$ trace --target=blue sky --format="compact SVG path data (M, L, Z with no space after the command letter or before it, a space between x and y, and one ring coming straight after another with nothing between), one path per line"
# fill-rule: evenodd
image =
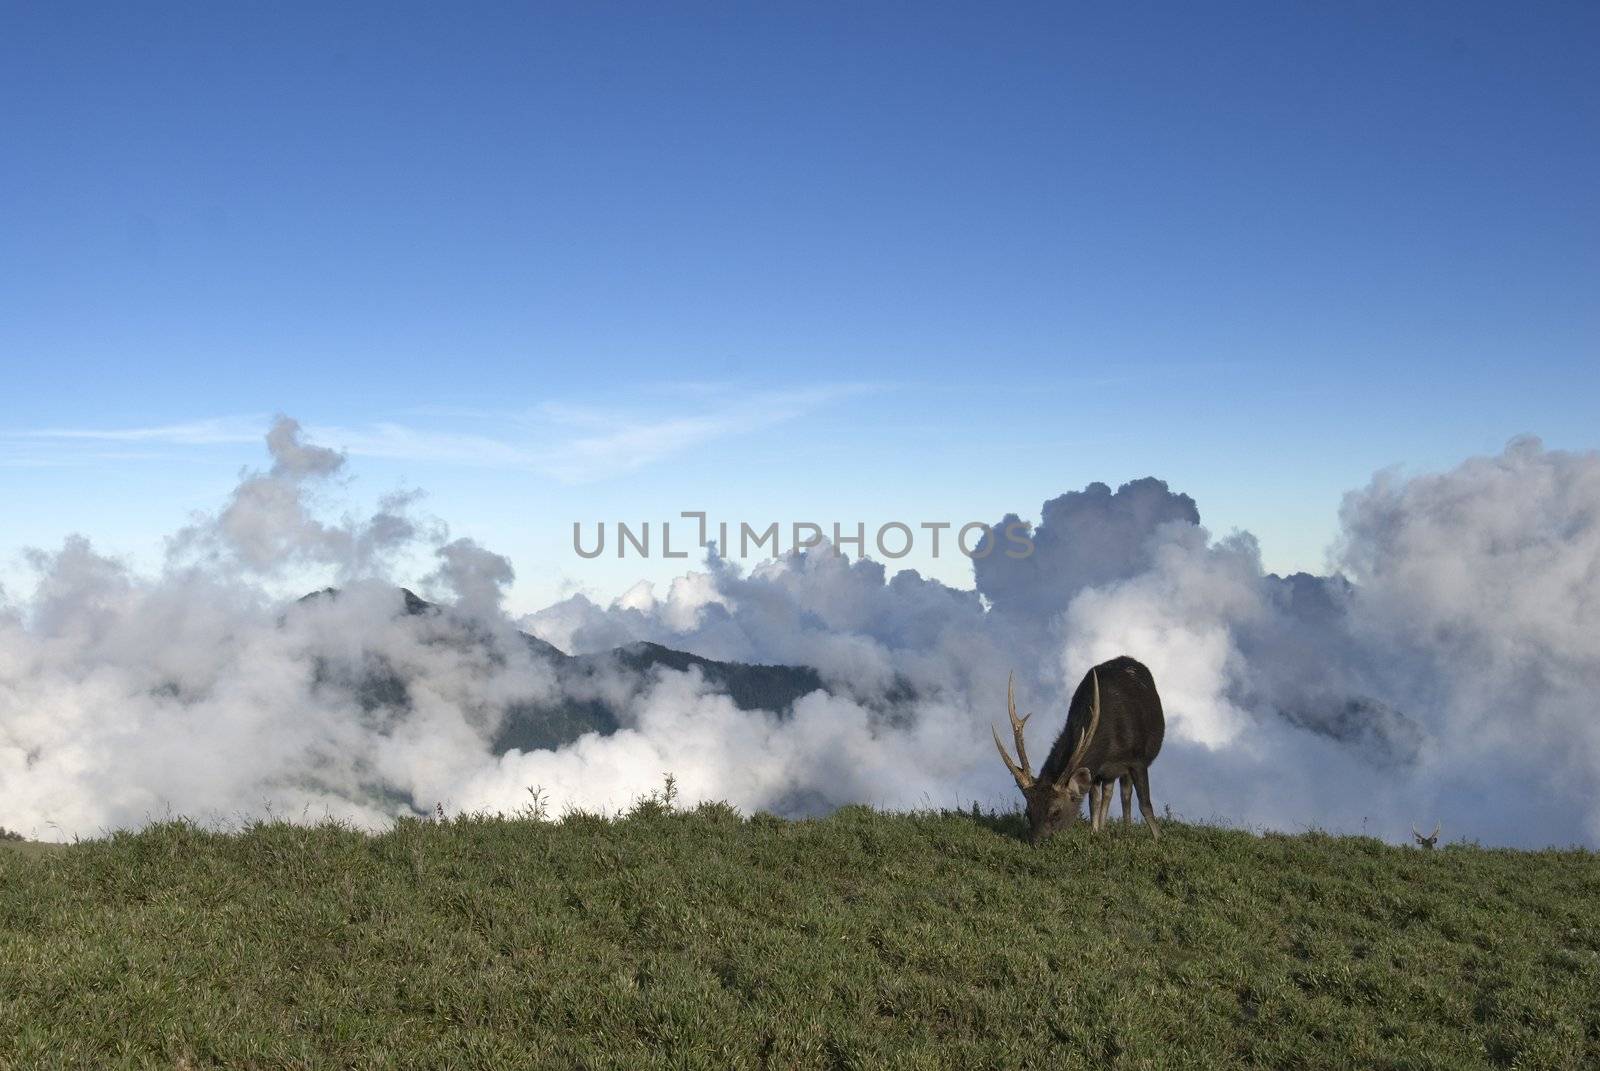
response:
M104 549L156 562L162 535L223 499L277 411L352 452L353 498L421 486L430 511L514 559L525 610L575 585L609 597L638 575L671 576L674 563L583 563L569 550L572 520L656 520L698 507L729 518L836 521L993 519L1086 483L1156 475L1194 496L1213 532L1254 531L1270 569L1321 569L1342 494L1385 466L1438 469L1531 431L1558 448L1595 448L1600 410L1600 7L1452 5L979 5L611 6L7 5L0 15L0 445L1 556L81 530ZM961 561L909 562L965 583Z

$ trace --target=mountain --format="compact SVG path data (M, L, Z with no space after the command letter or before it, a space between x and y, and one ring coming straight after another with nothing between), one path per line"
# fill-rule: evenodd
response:
M524 702L509 704L491 743L495 753L559 748L592 731L607 735L620 728L620 711L605 697L617 689L600 689L601 681L634 680L642 688L656 669L683 671L696 667L709 686L728 695L740 710L767 709L785 716L799 697L826 688L819 674L811 667L723 662L648 642L640 642L593 654L573 656L530 634L519 633L532 655L551 666L560 685L559 699L552 703ZM351 688L363 709L371 714L409 709L410 699L405 682L381 656L370 656L355 673L323 661L317 667L318 686ZM403 612L412 615L441 615L445 610L402 587ZM472 623L461 623L464 642L490 642ZM299 602L338 597L338 589L328 588L303 596Z

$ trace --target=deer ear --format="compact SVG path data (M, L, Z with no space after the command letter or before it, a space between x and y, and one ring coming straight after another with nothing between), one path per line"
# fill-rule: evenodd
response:
M1092 775L1087 767L1079 767L1062 786L1062 790L1080 798L1087 793L1092 783Z

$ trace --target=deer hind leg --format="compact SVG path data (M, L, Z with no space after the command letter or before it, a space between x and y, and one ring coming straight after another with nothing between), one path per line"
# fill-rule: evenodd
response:
M1130 775L1124 774L1119 781L1122 820L1124 825L1131 825L1132 819L1132 801L1133 783Z
M1140 810L1144 820L1151 830L1153 838L1159 841L1159 829L1151 802L1147 768L1143 766L1137 766L1130 771L1137 791Z

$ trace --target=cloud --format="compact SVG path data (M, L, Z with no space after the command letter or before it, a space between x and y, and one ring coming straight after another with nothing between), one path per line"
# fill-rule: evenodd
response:
M544 455L540 468L567 483L581 483L633 470L723 438L744 435L792 421L823 406L868 390L862 385L828 385L780 391L739 392L727 397L707 397L704 391L691 392L690 399L704 406L700 412L645 417L614 410L545 405L541 413L575 434L566 435Z
M1280 829L1315 825L1401 837L1411 822L1443 817L1457 833L1509 844L1600 840L1600 722L1591 714L1600 688L1600 455L1545 451L1533 440L1518 440L1499 457L1472 459L1449 473L1406 480L1388 473L1346 498L1338 559L1347 575L1277 577L1263 572L1255 539L1244 532L1213 540L1192 501L1153 479L1063 495L1044 504L1033 561L993 556L975 563L977 589L993 606L986 614L972 594L824 552L764 564L747 576L723 562L679 579L664 596L638 588L607 608L576 596L523 619L524 627L578 651L642 638L735 659L806 662L839 690L871 706L896 689L962 704L978 726L994 715L1010 668L1036 707L1058 710L1090 664L1128 652L1150 664L1166 702L1170 741L1152 776L1157 797L1185 813ZM975 770L948 788L1004 797L1003 770L978 737L949 744L968 748ZM1544 786L1541 792L1510 792L1519 784Z
M1082 491L1065 493L1043 504L1040 523L1031 531L1034 552L1022 559L993 551L973 561L977 589L1001 612L1034 617L1059 612L1073 594L1085 588L1131 577L1151 567L1152 548L1147 536L1161 524L1199 525L1199 512L1190 496L1171 492L1165 482L1149 477L1123 485L1114 493L1103 483L1092 483ZM1009 513L993 528L1002 532L1021 518Z
M381 572L390 556L409 545L420 535L419 523L407 513L418 496L414 493L392 493L380 499L378 510L363 520L348 518L330 525L315 517L312 488L342 471L346 458L331 449L304 443L299 423L280 415L268 431L266 441L273 462L269 472L248 472L232 493L226 506L217 514L180 530L168 542L168 561L277 576L293 566L331 566L340 580Z
M274 461L270 472L273 477L295 480L332 475L344 466L345 459L339 452L323 447L305 444L301 440L301 429L299 423L289 418L280 416L273 423L266 436L268 451Z
M11 468L50 468L102 465L109 461L170 461L183 458L183 451L204 447L258 442L265 417L228 417L149 427L112 429L54 428L0 432L0 465Z
M459 538L438 548L436 554L441 563L437 571L425 579L425 585L441 588L453 597L451 601L457 610L475 616L493 616L499 613L505 590L514 581L515 571L509 559L489 551L470 539Z
M1284 830L1315 826L1403 839L1413 821L1498 844L1600 843L1600 565L1600 454L1548 451L1531 439L1441 473L1406 478L1387 472L1345 498L1335 577L1270 576L1250 535L1211 536L1192 501L1156 480L1088 488L1047 500L1035 530L1037 561L989 558L969 591L822 548L744 569L712 558L662 589L639 583L606 606L574 596L513 624L500 607L515 570L507 559L416 514L410 497L334 521L325 516L351 462L284 417L268 431L268 468L246 472L221 508L183 528L161 573L140 576L77 535L55 550L30 552L34 588L0 599L0 825L46 836L86 835L175 812L201 817L336 815L372 827L443 801L448 808L517 809L539 785L555 807L622 807L673 772L685 796L803 815L855 800L883 806L1012 805L1015 791L988 738L1013 670L1039 755L1059 728L1067 696L1092 663L1126 652L1150 665L1167 708L1168 740L1150 775L1156 802L1189 816ZM813 665L826 686L782 710L742 710L694 670L635 677L604 661L582 681L557 677L516 628L581 653L646 639L716 659ZM619 728L554 750L496 752L495 736L512 706L605 695ZM283 605L262 581L311 562L344 578L341 597ZM422 556L435 563L423 583L452 607L441 614L404 613L392 570ZM399 684L389 691L349 687L377 672Z
M524 413L488 413L445 410L417 411L434 419L463 419L504 429L500 435L420 427L390 420L355 426L311 425L303 430L346 456L531 471L571 485L597 481L638 470L709 443L772 428L871 389L861 384L834 384L784 390L750 391L700 386L671 393L672 411L663 413L657 405L646 411L619 405L589 407L550 402ZM110 443L192 448L250 443L258 440L261 418L219 418L148 427L43 429L0 432L0 439L27 450L4 464L39 466L82 460L88 448Z
M0 438L16 440L114 442L151 442L172 445L204 445L249 443L259 440L260 416L215 418L172 424L134 428L107 429L63 428L0 432Z

